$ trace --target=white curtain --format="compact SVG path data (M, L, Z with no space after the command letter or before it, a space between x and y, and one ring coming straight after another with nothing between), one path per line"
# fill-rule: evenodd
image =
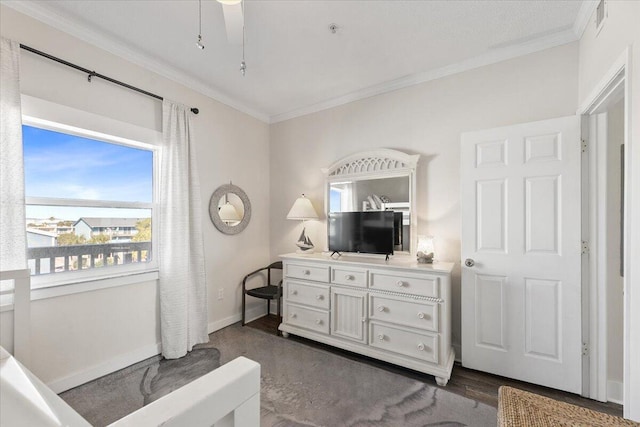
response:
M191 113L188 107L164 100L163 105L163 139L160 157L160 174L159 191L160 195L159 254L159 279L161 320L162 353L165 358L178 358L184 356L195 344L208 342L207 325L207 304L202 233L200 188L196 164L196 155L191 128Z
M0 158L0 228L2 236L0 238L0 271L20 269L26 268L26 248L24 174L22 135L22 123L19 72L20 58L20 48L17 42L2 38L0 42Z

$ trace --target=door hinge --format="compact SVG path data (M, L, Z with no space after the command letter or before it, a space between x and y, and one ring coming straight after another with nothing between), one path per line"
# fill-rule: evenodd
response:
M588 356L589 354L589 347L587 343L583 342L582 345L582 356Z
M584 254L588 254L589 252L589 245L588 241L582 241L581 249L581 253Z
M588 144L586 140L585 139L581 139L581 149L582 153L583 153L587 152L588 146Z

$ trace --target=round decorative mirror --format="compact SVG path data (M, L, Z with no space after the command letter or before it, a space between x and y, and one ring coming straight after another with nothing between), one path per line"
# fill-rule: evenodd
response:
M211 220L216 228L222 233L231 235L239 233L245 229L249 222L251 215L251 204L247 195L241 188L230 183L221 186L216 189L211 197L209 205L209 212Z

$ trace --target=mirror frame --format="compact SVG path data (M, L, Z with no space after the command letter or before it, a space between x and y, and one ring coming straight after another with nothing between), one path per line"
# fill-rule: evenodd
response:
M396 252L396 254L414 255L417 247L416 171L417 165L420 155L410 155L393 149L378 149L354 153L337 161L327 168L321 169L325 176L325 213L328 219L329 213L330 186L332 182L338 182L346 180L363 180L380 179L406 176L409 180L410 228L410 241L409 252Z
M230 183L222 185L215 190L211 197L209 205L209 215L212 222L217 229L224 234L231 235L237 234L243 231L247 226L251 217L251 203L246 193L239 187ZM222 221L218 213L218 206L221 199L229 193L232 193L239 197L243 204L244 208L244 215L241 221L235 225L231 226Z

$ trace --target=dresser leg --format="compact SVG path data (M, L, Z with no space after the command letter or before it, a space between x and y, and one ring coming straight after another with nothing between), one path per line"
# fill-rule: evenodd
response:
M288 338L289 337L289 333L288 332L284 332L283 330L282 335L284 338Z
M447 378L439 377L435 377L437 385L441 386L443 387L447 385L448 381L448 379Z

